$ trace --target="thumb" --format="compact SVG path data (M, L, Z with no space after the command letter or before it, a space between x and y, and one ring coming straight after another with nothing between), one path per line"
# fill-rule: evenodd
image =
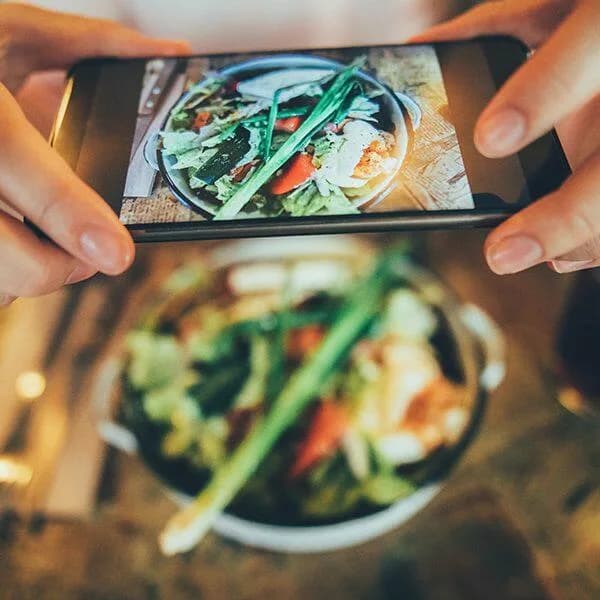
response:
M6 4L2 7L4 28L10 32L10 41L11 50L22 58L27 57L30 71L65 68L82 59L97 56L113 56L128 57L189 54L191 50L186 41L158 39L151 38L113 21L102 19L93 19L40 9L32 6Z
M473 38L484 35L511 35L518 38L531 47L538 47L572 10L572 1L558 0L505 0L481 4L448 21L439 24L420 34L409 39L410 43L422 43Z
M597 66L600 55L598 28L600 20L600 4L596 1L581 2L544 45L510 77L484 111L475 128L475 141L480 152L489 157L500 157L516 152L548 131L563 118L579 109L595 98L600 90L600 71Z

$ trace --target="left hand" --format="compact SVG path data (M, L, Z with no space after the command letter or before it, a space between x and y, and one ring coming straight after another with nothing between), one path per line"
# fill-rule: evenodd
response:
M34 296L52 292L65 285L87 279L98 271L111 275L119 274L129 267L134 257L134 247L131 237L112 210L91 188L81 181L67 164L50 146L26 118L13 96L31 74L52 69L64 69L78 60L94 56L136 56L177 55L189 52L189 46L183 42L150 39L117 23L96 19L89 19L47 11L20 4L0 3L0 130L2 134L2 150L0 154L0 197L3 204L39 227L49 239L39 237L19 219L0 208L0 306L8 304L17 296Z
M495 229L485 243L486 259L491 269L499 274L515 273L546 261L558 273L600 266L600 2L593 0L503 0L485 3L412 39L412 43L471 38L487 34L508 34L519 38L536 50L532 58L509 79L482 113L475 128L475 144L481 153L493 159L517 152L556 125L574 173L561 188L525 208Z

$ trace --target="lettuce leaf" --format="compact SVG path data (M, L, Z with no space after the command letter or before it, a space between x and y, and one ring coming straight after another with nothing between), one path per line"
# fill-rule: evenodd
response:
M322 166L326 160L327 156L333 153L337 153L342 145L344 139L342 135L339 135L332 132L327 132L326 134L315 139L312 143L314 147L313 163L318 167Z
M161 387L149 389L145 393L143 402L144 410L151 420L167 422L172 421L175 414L177 414L177 422L183 422L200 418L200 411L193 399L188 396L187 391L189 387L197 382L199 377L195 371L189 369L173 380Z
M283 208L292 216L307 216L320 213L335 214L353 214L359 212L357 208L350 202L339 187L332 184L327 183L325 190L328 194L323 194L313 181L309 183L295 190L284 196L281 200Z
M235 194L240 185L239 183L234 182L231 176L225 175L215 181L214 185L216 189L216 194L217 198L223 202L225 202Z
M182 350L173 336L156 334L151 332L138 330L131 332L128 336L126 342L130 357L127 373L129 380L136 389L143 390L164 386L178 376L182 372L183 358Z
M379 112L380 109L378 104L367 97L363 95L357 95L351 102L347 116L350 118L359 119L366 121L376 121L373 115Z
M171 167L174 169L184 169L194 167L196 170L216 154L217 150L216 148L205 149L201 148L195 148L177 155L177 162Z
M201 137L196 133L192 131L168 131L162 133L162 144L164 153L170 155L179 155L201 147Z
M240 166L249 162L259 156L262 144L262 137L263 139L262 129L258 127L246 126L250 134L249 139L248 137L249 148L247 152L240 160L236 166Z
M206 148L214 148L234 135L237 129L239 123L235 123L226 127L221 131L215 135L206 139L202 140L202 146Z

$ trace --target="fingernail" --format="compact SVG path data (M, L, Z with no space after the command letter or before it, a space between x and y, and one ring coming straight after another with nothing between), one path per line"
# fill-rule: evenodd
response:
M528 236L522 235L516 235L505 238L491 246L488 250L486 256L488 263L493 271L498 274L507 274L516 273L538 264L542 258L544 253L540 244L534 239Z
M560 274L564 274L573 272L587 268L592 266L596 262L595 258L590 260L579 260L575 261L569 260L557 260L551 261L551 266L554 271Z
M416 34L407 38L405 43L416 43L424 41L428 38L422 33L419 34Z
M107 274L118 274L124 271L130 264L133 258L132 246L125 241L122 236L112 233L100 228L94 227L87 230L83 233L80 239L80 244L82 251L92 265L101 271Z
M190 54L192 50L189 42L185 40L160 39L159 42L164 45L164 55L185 55Z
M65 281L65 285L73 284L77 283L83 280L87 279L96 273L97 269L93 266L82 263L79 263Z
M526 133L526 122L525 118L521 112L512 108L506 108L500 111L492 113L490 116L485 118L478 126L475 133L475 141L478 148L484 155L491 157L499 157L508 154L517 150Z

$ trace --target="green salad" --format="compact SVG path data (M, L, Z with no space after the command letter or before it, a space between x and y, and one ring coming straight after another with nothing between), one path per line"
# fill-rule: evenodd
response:
M173 110L161 135L161 152L169 170L178 174L187 184L188 192L208 206L215 219L231 219L241 215L286 216L304 216L322 214L346 214L358 212L358 206L376 190L399 166L396 127L382 98L384 91L359 76L359 68L363 60L341 69L297 67L245 73L245 78L207 77L190 89L186 99Z
M459 439L470 416L460 373L449 373L440 359L439 340L446 330L441 314L404 280L395 266L405 258L392 251L372 266L324 256L281 261L256 261L234 265L211 274L200 265L191 265L175 273L165 286L164 296L128 336L126 365L123 373L124 419L138 439L142 455L167 483L176 489L198 497L190 510L207 515L206 524L223 509L253 520L287 525L334 522L377 510L413 493L426 479L430 460Z

